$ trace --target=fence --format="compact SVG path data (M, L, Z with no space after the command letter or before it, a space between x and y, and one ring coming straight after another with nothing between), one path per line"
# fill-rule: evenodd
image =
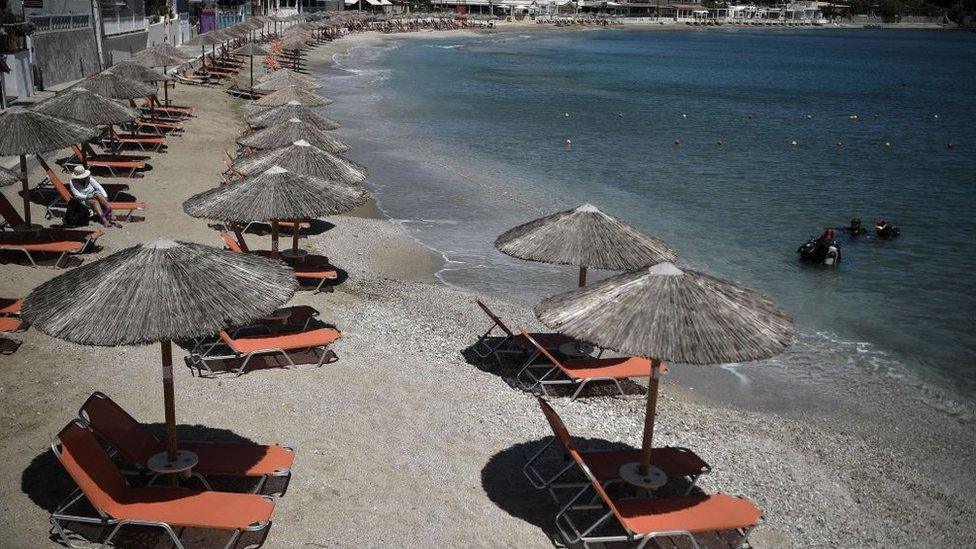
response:
M87 13L82 15L59 15L31 16L30 21L36 28L36 32L46 32L58 30L68 30L85 28L91 26L90 17Z
M146 31L148 27L148 19L143 16L134 16L129 16L103 17L104 34L108 36L140 31Z

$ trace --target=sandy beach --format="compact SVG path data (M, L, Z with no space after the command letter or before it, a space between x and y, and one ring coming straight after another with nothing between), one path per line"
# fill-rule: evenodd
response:
M350 274L334 293L298 292L291 304L311 305L343 332L337 362L314 369L259 368L238 378L201 379L182 366L186 351L176 347L176 419L184 436L284 443L297 451L289 492L278 502L264 547L551 547L557 508L545 493L533 490L520 473L523 462L549 431L533 396L513 387L510 370L481 364L466 351L490 322L471 302L479 295L448 287L433 277L442 260L368 205L353 214L327 220L333 227L301 242ZM705 493L724 492L745 496L764 510L766 522L751 537L754 547L966 547L976 545L976 483L968 466L976 457L976 428L921 405L917 397L891 388L868 395L839 381L834 394L813 394L775 406L734 397L714 398L730 377L690 367L664 380L656 443L694 448L714 469L698 482ZM15 354L0 357L0 482L0 545L12 548L60 547L50 536L49 514L74 485L49 450L50 439L72 418L91 391L105 391L138 419L158 426L163 420L158 347L94 348L65 343L29 329ZM203 221L184 214L182 201L219 183L223 151L234 149L245 103L217 89L180 86L170 93L174 102L198 107L183 136L171 138L167 152L151 155L153 168L143 178L98 180L130 185L130 194L149 203L143 220L105 231L99 251L80 256L86 263L157 236L221 246L218 234ZM560 397L551 402L579 438L639 447L644 403L595 395L572 402ZM19 297L62 271L0 263L0 297ZM312 51L309 63L328 64L336 53L389 40L426 39L443 33L424 32L390 37L372 33L353 35ZM489 305L505 319L537 328L529 302L493 300ZM268 249L269 238L248 234L251 248ZM2 190L16 206L21 202L14 186ZM34 204L34 220L43 220L44 209ZM777 386L753 387L756 391L777 391ZM35 184L43 176L35 169L30 176Z

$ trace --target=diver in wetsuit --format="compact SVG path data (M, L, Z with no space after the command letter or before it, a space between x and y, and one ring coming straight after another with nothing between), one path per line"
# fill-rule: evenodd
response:
M875 228L877 236L885 239L897 236L900 234L898 227L893 227L883 219L879 219L875 221Z
M850 225L848 230L852 236L858 236L867 233L867 229L862 226L862 222L860 218L856 217L850 221Z

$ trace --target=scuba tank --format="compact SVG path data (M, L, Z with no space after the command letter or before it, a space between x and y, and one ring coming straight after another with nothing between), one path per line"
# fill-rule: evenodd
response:
M832 266L839 264L841 255L839 248L836 244L833 243L827 247L827 252L823 261L823 265Z

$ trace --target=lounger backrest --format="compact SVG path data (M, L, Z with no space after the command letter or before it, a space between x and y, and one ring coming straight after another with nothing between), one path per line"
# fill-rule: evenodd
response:
M235 238L232 237L228 232L224 231L220 231L220 234L229 250L230 250L236 253L243 253L243 250Z
M554 355L547 350L528 334L522 326L517 327L521 334L530 342L545 356L556 366L562 370L566 370L561 363Z
M36 160L45 172L48 178L57 191L61 198L66 201L70 201L73 198L71 193L57 175L43 159L37 155Z
M76 421L72 421L59 433L54 446L57 455L62 464L92 505L97 509L114 516L114 511L119 508L128 489L121 473L101 446L93 433L86 429Z
M496 326L497 326L510 337L514 337L515 334L508 328L502 320L489 309L481 299L476 299L476 304L494 321Z
M586 464L572 440L570 435L564 424L559 416L551 406L540 397L538 400L543 413L550 425L556 438L561 442L567 452L578 465L591 483L594 489L608 507L617 517L620 521L622 517L612 500Z
M26 223L14 206L9 201L5 195L0 194L0 217L2 217L7 224L13 227L25 225Z
M144 465L152 456L163 451L164 447L146 428L106 395L98 392L92 394L80 409L79 414L89 425L92 431L121 454L125 459L134 464Z

